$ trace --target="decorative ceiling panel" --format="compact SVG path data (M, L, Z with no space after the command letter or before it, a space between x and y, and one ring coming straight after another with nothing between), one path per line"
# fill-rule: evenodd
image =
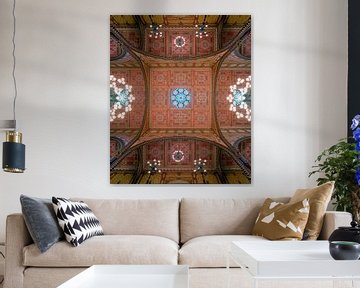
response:
M150 69L150 113L149 118L150 128L171 128L175 127L184 128L211 128L211 103L209 98L211 93L211 69L187 68L169 70L167 69ZM185 104L186 100L176 99L172 100L173 92L177 89L182 89L179 93L185 89L189 95L184 95L184 97L191 95L188 105L174 105L174 101L178 104Z
M246 78L250 87L251 63L251 17L247 15L115 15L110 17L110 61L111 74L119 80L121 88L110 90L110 111L126 110L110 123L110 182L120 184L172 184L251 183L251 120L238 115L249 108L243 108L245 98L251 109L251 88L242 89L238 78Z
M117 118L111 123L111 129L129 128L134 129L140 129L141 127L145 111L145 84L143 74L140 68L134 69L112 69L111 74L118 79L124 78L127 84L132 86L132 93L135 97L136 105L132 105L132 110L125 114L125 119Z
M236 127L241 128L249 126L249 122L244 118L237 119L236 114L229 110L229 102L227 98L230 93L231 95L230 86L236 84L238 78L242 78L244 79L250 75L250 71L234 69L221 68L218 77L217 87L218 87L217 95L216 100L216 108L217 116L219 120L219 125L221 129L224 129L232 127Z

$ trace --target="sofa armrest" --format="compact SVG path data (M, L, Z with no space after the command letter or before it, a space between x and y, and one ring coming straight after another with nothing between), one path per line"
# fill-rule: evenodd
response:
M12 214L7 216L6 223L6 241L5 252L6 256L5 265L5 275L4 288L23 288L23 275L25 268L23 265L23 248L33 242L25 224L22 214Z
M326 211L324 218L324 220L322 230L320 234L319 239L323 240L327 240L330 236L332 232L340 226L349 226L351 221L352 221L352 216L351 214L347 212L337 211Z

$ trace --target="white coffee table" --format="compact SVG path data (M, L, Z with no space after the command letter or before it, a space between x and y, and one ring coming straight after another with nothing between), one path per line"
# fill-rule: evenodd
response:
M120 287L123 288L189 288L188 266L182 265L94 265L57 287L60 288L116 288Z
M339 280L350 280L352 287L360 287L360 260L349 260L337 261L332 258L329 252L329 245L328 241L273 241L255 242L239 241L237 242L232 242L229 255L239 266L248 272L252 279L252 283L253 287L258 287L259 280L320 280L335 280L335 282Z

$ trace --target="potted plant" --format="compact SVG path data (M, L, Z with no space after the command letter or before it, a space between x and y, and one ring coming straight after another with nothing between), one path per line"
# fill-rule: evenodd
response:
M360 135L360 115L356 115L353 119L351 127L354 136L349 139L342 139L336 144L326 149L317 157L316 161L317 165L312 166L313 170L309 173L309 177L315 174L319 174L317 181L318 185L322 184L329 181L335 181L334 191L332 196L333 202L337 211L347 211L353 214L353 219L359 223L360 217Z

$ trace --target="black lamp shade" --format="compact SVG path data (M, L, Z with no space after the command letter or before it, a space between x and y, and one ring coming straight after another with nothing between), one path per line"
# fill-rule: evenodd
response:
M20 173L24 172L25 168L25 145L21 143L13 142L3 142L3 164L2 166L4 171L9 172L16 173Z

